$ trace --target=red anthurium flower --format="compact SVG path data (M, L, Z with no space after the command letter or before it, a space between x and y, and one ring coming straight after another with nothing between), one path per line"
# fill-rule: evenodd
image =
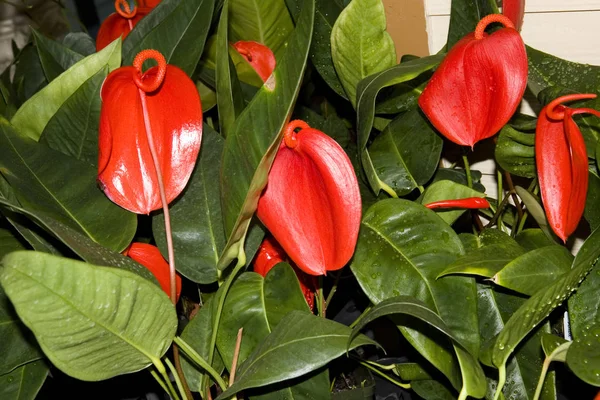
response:
M507 123L519 104L526 87L528 66L525 47L521 37L507 16L493 14L482 19L474 32L461 39L448 53L425 88L419 99L419 105L433 125L446 137L457 144L472 147L479 141L494 135ZM489 35L483 32L490 23L501 22L505 27Z
M168 295L170 291L169 264L165 260L157 247L149 244L136 242L131 244L128 249L125 250L125 255L136 261L145 267L155 276L164 292ZM178 302L181 291L182 282L181 278L178 274L176 277L176 297Z
M155 7L162 1L160 0L140 0L139 3L142 7L154 8Z
M99 51L115 40L119 37L125 38L139 21L151 11L151 9L146 7L135 7L131 10L127 0L115 0L115 6L116 12L108 16L101 25L97 35L96 44L96 50Z
M135 58L133 67L121 67L107 76L101 91L102 103L99 132L99 171L98 180L107 197L122 207L135 213L146 214L162 207L159 186L159 174L164 182L167 204L175 199L185 187L193 170L200 148L202 133L202 112L200 100L196 87L189 77L179 68L167 64L163 56L155 50L144 50ZM149 58L155 59L159 64L142 73L142 64ZM158 165L154 164L150 146L156 150Z
M525 10L525 0L502 0L502 7L503 15L507 16L513 23L516 30L520 31L522 26Z
M562 105L563 102L595 98L596 94L575 94L557 98L542 109L538 119L536 130L535 148L537 169L542 198L549 224L555 233L564 241L574 232L583 214L586 200L588 184L588 161L586 147L582 134L573 119L573 114L590 113L600 117L599 111L586 108L571 109Z
M269 78L276 66L276 61L273 52L266 46L257 42L251 41L239 41L232 45L250 64L264 82Z
M268 237L263 240L255 257L253 263L253 270L262 276L265 277L270 270L276 265L281 262L287 261L287 256L285 252L273 237ZM316 285L313 276L307 274L298 269L296 266L292 265L293 268L298 278L302 292L309 307L312 310L314 306L315 290Z
M452 209L456 208L463 209L474 209L489 208L490 206L489 202L485 198L475 197L458 199L447 200L443 200L425 204L425 207L432 209Z
M343 149L330 137L302 121L297 120L289 123L285 130L284 137L269 173L267 186L258 202L257 215L290 257L302 271L312 275L325 275L328 271L340 269L347 263L353 254L356 245L361 216L361 200L357 179L350 161Z

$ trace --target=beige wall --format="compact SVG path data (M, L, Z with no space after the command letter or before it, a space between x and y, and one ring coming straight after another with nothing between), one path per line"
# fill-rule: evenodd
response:
M387 30L390 34L395 42L398 59L405 54L412 54L420 56L425 56L429 54L424 5L423 0L383 0L387 19Z

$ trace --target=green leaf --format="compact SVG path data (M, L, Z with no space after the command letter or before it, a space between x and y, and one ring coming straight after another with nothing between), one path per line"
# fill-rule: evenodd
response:
M447 180L442 180L432 184L426 189L422 198L421 199L421 204L425 205L436 201L460 199L474 197L484 198L485 194L463 185ZM456 221L466 210L464 209L460 210L436 210L437 215L450 225Z
M285 48L285 43L291 44L293 41L290 36L294 28L293 22L284 0L263 0L259 1L249 0L229 0L229 33L230 41L234 43L241 40L258 42L267 46L277 55ZM282 60L278 58L278 63Z
M362 79L396 65L396 55L394 43L386 28L385 12L382 0L353 0L339 15L331 31L331 53L335 69L349 100L355 107L358 103L357 94L357 86Z
M260 387L298 377L318 369L346 352L348 338L351 334L351 329L339 323L316 316L306 312L293 311L284 317L270 335L266 337L240 367L236 375L236 381L223 393L216 400L223 400L244 389ZM351 344L351 349L365 345L376 345L376 343L361 334ZM290 354L301 354L303 357L289 357Z
M586 383L596 386L600 386L600 324L596 324L588 329L581 337L575 338L570 346L566 355L566 363L574 374Z
M456 398L448 388L441 383L437 381L433 380L421 380L419 381L411 382L411 388L415 393L421 397L426 400L455 400Z
M590 229L594 230L600 226L600 208L596 206L600 203L600 177L594 172L590 169L589 175L587 196L586 199L586 203L584 211L584 216L590 225Z
M275 328L287 314L293 310L305 311L309 311L306 301L299 284L296 274L290 265L286 263L280 263L270 270L264 280L264 300L267 319L271 329Z
M451 4L450 23L446 48L449 49L453 46L468 33L474 32L478 22L484 17L489 14L495 14L499 13L495 0L453 0Z
M373 303L377 304L386 299L402 295L416 298L424 303L441 317L472 354L477 354L479 349L479 338L476 311L476 292L474 280L466 277L448 277L436 279L440 272L464 252L461 243L454 231L430 210L414 202L396 199L388 199L376 203L364 214L358 241L351 268L363 290ZM400 328L403 334L418 351L447 377L456 388L460 388L459 371L452 354L443 341L439 342L430 339L430 330L427 335L409 328ZM458 353L463 373L470 363ZM478 386L472 393L478 393L483 388Z
M15 235L12 230L6 228L2 226L4 224L0 224L0 253L0 258L9 253L13 251L22 250L26 249L23 244ZM0 218L0 223L3 221Z
M381 89L411 80L424 72L433 68L443 59L443 55L434 55L399 64L366 78L359 82L356 91L357 129L358 150L360 159L372 190L373 190L377 196L382 188L393 192L378 176L368 151L367 146L375 118L375 104L378 93Z
M41 358L42 354L30 331L21 323L3 289L0 285L0 336L2 339L0 342L0 354L2 354L0 361L0 375L5 374L24 364Z
M177 270L190 280L204 284L209 284L217 281L217 266L219 255L225 246L225 236L221 212L220 193L219 186L215 184L219 178L224 141L221 136L205 124L203 130L203 138L199 157L186 188L183 193L170 207L173 240ZM163 212L153 215L153 232L157 243L163 254L167 254L167 246Z
M169 64L176 65L191 76L195 69L202 54L210 26L214 7L215 0L164 0L149 14L138 22L126 38L123 44L123 65L131 65L133 60L140 51L150 48L161 52Z
M600 323L600 297L598 293L600 286L600 265L597 264L581 284L573 296L570 298L568 303L571 326L571 330L574 338L579 338L586 334L591 327Z
M535 135L531 133L524 133L517 130L509 125L505 125L500 132L495 150L495 158L499 165L506 171L514 175L528 178L532 178L536 176L535 146Z
M443 142L419 109L415 108L395 118L375 139L369 148L373 163L379 177L400 196L407 195L416 188L428 182L436 171L440 158Z
M526 207L527 210L535 220L539 227L546 235L549 240L554 241L555 236L548 224L547 218L538 198L531 193L527 190L519 186L516 186L515 189L518 195L521 199Z
M552 245L534 250L518 257L509 263L492 277L492 281L497 284L504 287L530 296L549 285L562 275L570 270L573 261L573 257L569 251L562 246Z
M34 400L47 377L49 369L45 362L41 361L36 361L22 366L7 374L0 376L0 397L4 400Z
M121 63L121 40L116 40L101 51L85 58L74 65L29 99L26 103L22 105L10 122L23 134L35 140L39 139L47 124L64 103L90 78L107 67L111 71L119 67Z
M15 66L12 83L15 93L15 105L19 105L29 99L48 84L36 49L32 43L24 47L20 52L12 51L17 55L14 62ZM10 67L5 71L11 71Z
M84 58L84 56L70 49L63 44L50 39L46 37L35 29L32 29L33 36L35 41L40 60L42 66L48 82L52 81L70 67Z
M560 347L567 342L564 338L548 333L544 333L541 337L541 343L544 353L546 357L550 357L554 351ZM564 358L560 359L553 357L553 360L559 360L563 362L566 360ZM566 353L562 354L566 356Z
M136 215L129 212L112 203L96 185L96 170L88 164L74 159L18 134L6 120L0 119L0 146L3 150L0 154L0 171L11 185L24 209L50 217L86 235L96 242L115 251L122 251L131 241L135 232L137 223Z
M506 361L525 336L541 322L563 301L568 298L594 266L600 256L600 231L596 229L588 238L580 249L573 263L573 268L559 280L537 292L529 299L513 314L497 337L493 348L492 357L493 362L500 370L501 378L505 367ZM503 382L498 386L502 388Z
M228 241L219 262L219 270L225 269L234 258L244 256L242 246L253 214L256 208L259 195L265 187L269 170L278 149L283 129L297 96L303 76L313 28L314 1L306 0L299 18L297 26L284 53L270 79L260 90L244 111L236 120L226 140L221 171L221 193L224 225Z
M395 365L394 372L397 375L404 381L409 381L428 380L432 379L431 375L426 371L417 363L401 363Z
M91 381L107 379L117 375L142 370L152 363L157 364L170 345L177 327L176 313L168 298L159 287L132 273L118 269L98 267L81 262L36 252L21 251L12 253L1 260L4 266L0 274L0 281L21 319L34 333L45 354L53 364L66 373L78 379Z
M93 166L97 166L98 154L98 131L101 105L100 90L108 72L106 68L94 75L81 85L63 104L49 121L41 135L40 141L52 148L77 159L88 163Z
M522 246L526 251L529 251L556 244L555 242L549 239L546 235L541 229L535 228L529 228L531 229L526 229L520 232L515 238L518 244Z
M66 34L62 41L63 45L76 52L84 56L88 56L96 52L95 40L86 33L84 32L71 32Z
M447 180L466 186L468 185L467 177L464 169L439 168L435 174L431 183L432 184L439 181ZM471 176L473 184L473 189L481 193L485 193L486 189L481 183L482 173L476 170L471 170Z

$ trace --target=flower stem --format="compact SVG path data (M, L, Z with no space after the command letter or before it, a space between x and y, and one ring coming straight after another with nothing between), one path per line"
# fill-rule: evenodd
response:
M183 399L192 399L192 397L188 397L185 391L181 381L175 368L171 362L168 358L164 358L167 365L174 377L179 393Z
M180 347L191 360L207 372L219 386L224 392L227 388L227 385L218 372L205 360L188 344L181 338L177 336L174 340L176 344Z
M469 188L473 188L473 183L470 169L470 165L466 154L462 156L462 157L465 169L466 176L467 180L467 185Z

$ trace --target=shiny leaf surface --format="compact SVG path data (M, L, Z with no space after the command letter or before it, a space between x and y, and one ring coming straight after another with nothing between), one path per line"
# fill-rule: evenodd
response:
M49 369L45 362L41 361L36 361L22 366L9 373L4 375L0 375L0 397L4 400L34 400L47 377Z

